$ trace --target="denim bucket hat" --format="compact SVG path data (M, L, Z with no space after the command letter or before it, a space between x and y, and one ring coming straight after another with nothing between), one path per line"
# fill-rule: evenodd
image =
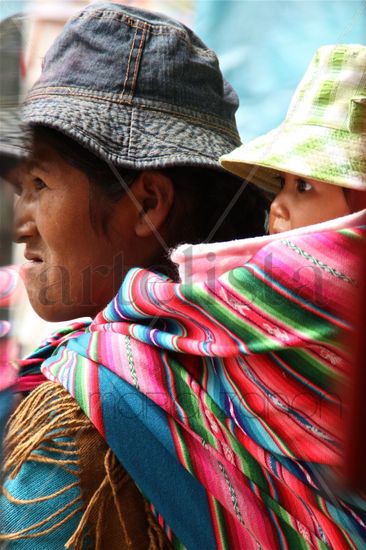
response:
M366 46L346 44L345 45L325 46L318 49L294 95L285 120L279 127L224 156L219 160L226 169L270 191L278 192L280 188L279 172L286 172L312 179L359 190L366 190Z
M68 22L61 33L45 56L41 75L26 98L23 110L23 121L28 125L43 125L59 130L99 156L119 166L134 169L151 169L180 165L220 168L218 158L241 143L234 118L238 103L237 95L228 82L223 79L216 55L190 30L182 24L163 15L120 4L99 3L89 6Z

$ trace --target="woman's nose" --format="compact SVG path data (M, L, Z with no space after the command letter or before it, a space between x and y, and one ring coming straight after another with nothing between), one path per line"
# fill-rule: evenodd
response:
M21 195L16 201L14 215L14 241L17 243L23 243L33 237L37 234L37 228L34 216L34 208L33 201L29 197Z
M269 233L278 233L290 229L290 213L285 201L282 195L281 191L275 198L271 204L269 218Z

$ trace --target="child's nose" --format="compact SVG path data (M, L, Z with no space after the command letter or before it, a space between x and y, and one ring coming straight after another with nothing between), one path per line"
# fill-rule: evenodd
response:
M278 233L290 229L290 217L289 210L283 197L281 191L275 198L271 204L269 218L269 233Z

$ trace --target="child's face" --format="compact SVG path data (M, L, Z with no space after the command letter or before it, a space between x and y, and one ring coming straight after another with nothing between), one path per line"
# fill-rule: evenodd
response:
M282 189L271 204L269 222L269 230L270 234L277 233L325 221L352 213L347 203L342 187L304 178L284 172L281 176L281 181Z

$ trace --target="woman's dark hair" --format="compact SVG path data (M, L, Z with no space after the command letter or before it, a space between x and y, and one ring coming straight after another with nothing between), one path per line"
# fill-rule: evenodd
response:
M2 178L6 179L6 175L13 169L17 167L21 161L20 159L15 156L8 154L2 153L1 151L0 158L0 178Z
M175 191L174 203L167 221L168 227L168 246L173 247L184 242L197 243L214 241L219 242L242 238L257 236L263 233L268 202L254 186L248 184L244 190L242 183L236 176L210 168L177 166L158 170L172 179ZM125 185L130 186L139 175L139 171L114 166L111 168L108 163L89 151L72 139L58 131L47 127L37 126L33 128L33 141L46 143L55 149L67 163L86 174L95 189L91 192L90 204L92 220L101 205L96 199L102 194L112 203L120 198L125 192ZM108 227L107 220L103 227Z

